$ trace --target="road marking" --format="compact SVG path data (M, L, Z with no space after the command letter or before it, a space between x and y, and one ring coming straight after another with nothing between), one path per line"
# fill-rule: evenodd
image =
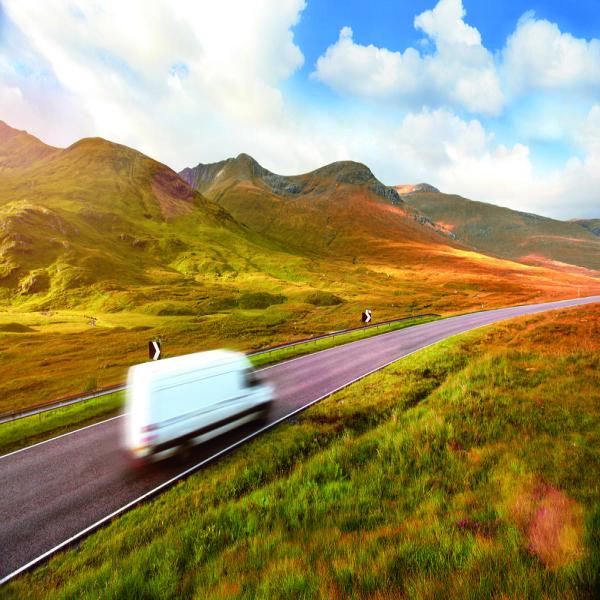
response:
M25 451L67 436L102 424L125 416L121 414L89 425L57 436L53 437L11 452L0 456L0 460L14 455L21 452Z

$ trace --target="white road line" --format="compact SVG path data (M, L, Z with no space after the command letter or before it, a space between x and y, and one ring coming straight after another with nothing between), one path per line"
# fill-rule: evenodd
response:
M106 516L9 574L0 580L0 586L34 566L67 546L91 533L103 525L147 499L153 496L220 457L237 448L263 433L271 429L313 405L370 375L385 368L395 362L451 338L474 330L493 325L504 320L509 320L515 316L508 316L493 322L475 326L453 334L420 347L397 357L380 366L345 383L287 414L273 422L187 469ZM571 306L563 307L557 306L546 310L553 310L563 308L571 308ZM526 313L518 316L529 316L537 313Z
M119 418L123 417L123 415L118 415L89 425L48 439L14 451L0 456L0 460L14 455L21 452L31 449L67 436L102 424Z

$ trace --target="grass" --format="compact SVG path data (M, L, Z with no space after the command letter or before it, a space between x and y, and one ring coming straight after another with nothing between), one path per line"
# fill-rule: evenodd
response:
M124 392L116 392L68 406L59 408L32 416L0 424L0 455L90 424L117 415L124 403ZM388 324L313 341L256 355L249 357L256 368L285 360L387 332L401 329L418 324L433 321L437 317L428 317L421 319L412 319L397 323Z
M95 398L71 405L0 424L0 455L10 452L73 430L114 416L120 412L124 403L124 392L117 392L108 395Z
M308 409L295 423L283 425L88 538L80 547L58 555L45 566L5 586L6 598L112 598L135 597L182 598L592 598L600 590L600 309L587 307L517 320L456 337L400 361Z
M255 367L260 367L307 354L312 353L355 341L421 324L427 323L438 319L440 317L424 317L368 328L358 330L312 341L251 356L250 359Z

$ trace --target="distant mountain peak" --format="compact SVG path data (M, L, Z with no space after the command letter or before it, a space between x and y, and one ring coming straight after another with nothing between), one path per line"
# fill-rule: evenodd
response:
M440 193L440 190L433 186L427 183L423 183L411 184L400 184L392 187L401 195L405 194L418 193Z

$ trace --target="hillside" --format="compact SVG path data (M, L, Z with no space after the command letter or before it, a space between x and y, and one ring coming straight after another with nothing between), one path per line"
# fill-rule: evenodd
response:
M278 176L246 155L183 172L187 182L166 166L130 148L101 139L83 139L65 149L50 148L29 134L2 125L0 185L0 337L5 347L0 357L4 377L0 383L0 408L22 407L57 397L123 381L128 366L146 359L148 338L162 337L167 356L225 346L248 350L360 324L360 313L368 306L378 321L420 312L449 313L572 296L575 288L583 295L598 292L598 281L584 275L528 266L478 253L461 243L380 182L365 165L349 161L332 164L299 176Z
M264 168L250 156L243 154L215 164L200 164L191 169L184 169L179 175L209 198L219 203L241 223L264 236L278 241L298 252L320 255L352 257L369 253L376 262L383 242L422 238L425 242L445 244L442 240L429 236L426 230L406 219L401 207L402 203L396 191L380 183L365 165L350 161L333 163L302 175L288 176L278 175Z
M128 305L144 304L142 286L162 285L166 281L173 285L181 284L202 273L217 274L247 267L244 256L273 250L255 244L226 211L188 186L171 169L130 148L101 139L83 139L65 149L50 148L26 133L12 130L3 124L0 140L1 165L11 165L0 172L0 300L39 308L55 308L89 304L92 299L108 310L119 309L119 294Z
M598 219L576 220L571 221L574 223L590 231L596 236L600 237L600 218Z
M468 199L454 195L430 192L413 192L402 196L403 201L420 211L462 242L477 250L526 263L552 267L557 269L575 271L586 269L600 271L600 238L594 232L594 222L597 229L599 222L593 220L582 222L565 222Z
M7 125L4 121L0 120L0 174L4 174L14 169L24 168L30 166L36 162L59 152L59 149L47 145L25 131L17 130Z

